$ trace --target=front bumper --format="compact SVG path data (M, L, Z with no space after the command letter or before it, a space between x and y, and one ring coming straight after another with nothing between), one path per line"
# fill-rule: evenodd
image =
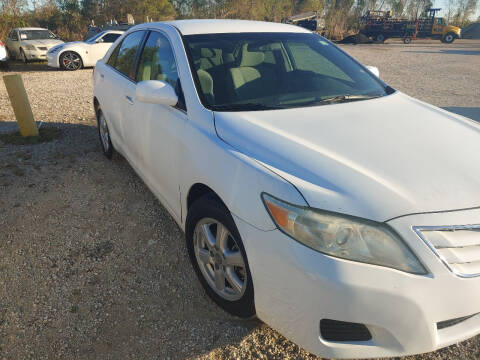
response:
M244 243L254 284L255 302L258 317L284 335L312 353L329 358L358 358L408 355L432 351L480 334L480 311L480 278L462 279L451 273L413 231L412 225L448 225L449 216L438 217L426 215L400 218L390 223L404 238L432 274L428 276L418 276L387 268L337 259L316 252L300 244L277 230L263 232L234 217ZM361 342L334 342L324 340L320 334L320 323L322 319L364 324L372 335L372 340ZM471 224L480 222L480 211L455 212L455 223ZM437 323L473 315L462 322L439 329Z
M37 49L35 50L24 50L25 55L28 61L29 60L42 60L42 61L46 60L46 58L47 50L41 50Z
M56 53L47 53L46 57L48 64L49 67L59 68L60 67L59 62L58 52L54 52Z

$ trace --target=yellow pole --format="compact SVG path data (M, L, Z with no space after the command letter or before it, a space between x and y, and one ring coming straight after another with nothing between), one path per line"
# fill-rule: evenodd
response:
M17 73L12 75L5 75L3 78L17 121L20 132L20 134L24 137L38 136L39 134L33 115L29 101L21 76Z

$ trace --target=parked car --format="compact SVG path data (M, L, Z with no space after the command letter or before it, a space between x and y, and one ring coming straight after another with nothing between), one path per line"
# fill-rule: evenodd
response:
M121 35L124 31L112 30L108 30L98 34L86 41L71 42L58 45L50 49L47 54L48 66L72 71L77 70L83 67L90 67L95 65L98 60L104 56L110 47Z
M64 43L56 35L47 29L41 28L26 27L22 28L14 28L9 34L6 40L6 47L9 54L12 59L19 59L26 63L32 60L46 60L46 53L50 48L59 44Z
M393 89L331 42L303 28L284 24L227 20L190 20L138 25L127 31L97 64L94 71L94 103L103 153L110 158L115 150L124 156L185 232L189 258L207 294L222 308L238 317L257 317L312 353L331 358L400 356L434 350L480 334L480 166L476 155L480 153L480 124L420 101Z
M7 67L8 56L7 55L6 49L4 44L0 39L0 67Z

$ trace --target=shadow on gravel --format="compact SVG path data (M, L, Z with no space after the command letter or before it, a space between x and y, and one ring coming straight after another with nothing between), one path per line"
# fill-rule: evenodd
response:
M8 63L8 67L7 69L3 69L3 71L8 72L27 72L50 71L56 71L57 69L52 68L48 66L46 62L30 62L26 64L20 61L16 60L10 60Z
M25 64L22 62L17 60L13 60L8 62L8 68L0 68L0 73L5 72L41 72L39 71L45 72L49 72L64 71L56 68L49 67L46 62L41 61L31 62ZM93 68L86 68L91 70Z
M476 121L480 122L480 107L443 107L443 109L463 116L467 117Z
M116 154L111 162L101 154L96 125L90 124L47 123L61 131L60 137L48 143L20 145L0 143L0 358L72 358L87 359L110 358L177 358L198 357L226 346L239 347L240 342L253 333L260 337L260 321L247 321L232 317L217 307L204 293L189 262L183 234L175 222L122 157ZM16 131L16 122L0 121L0 134ZM282 341L294 346L281 336Z

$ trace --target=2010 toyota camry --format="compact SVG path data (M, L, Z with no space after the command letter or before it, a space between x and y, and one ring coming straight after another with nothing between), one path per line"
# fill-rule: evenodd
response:
M242 318L256 316L311 352L327 357L379 357L428 352L480 334L480 124L409 97L387 85L369 70L324 38L301 28L282 24L226 20L194 20L143 24L132 28L117 41L94 70L94 103L104 155L111 157L114 149L124 156L185 232L190 260L207 294L223 309Z

